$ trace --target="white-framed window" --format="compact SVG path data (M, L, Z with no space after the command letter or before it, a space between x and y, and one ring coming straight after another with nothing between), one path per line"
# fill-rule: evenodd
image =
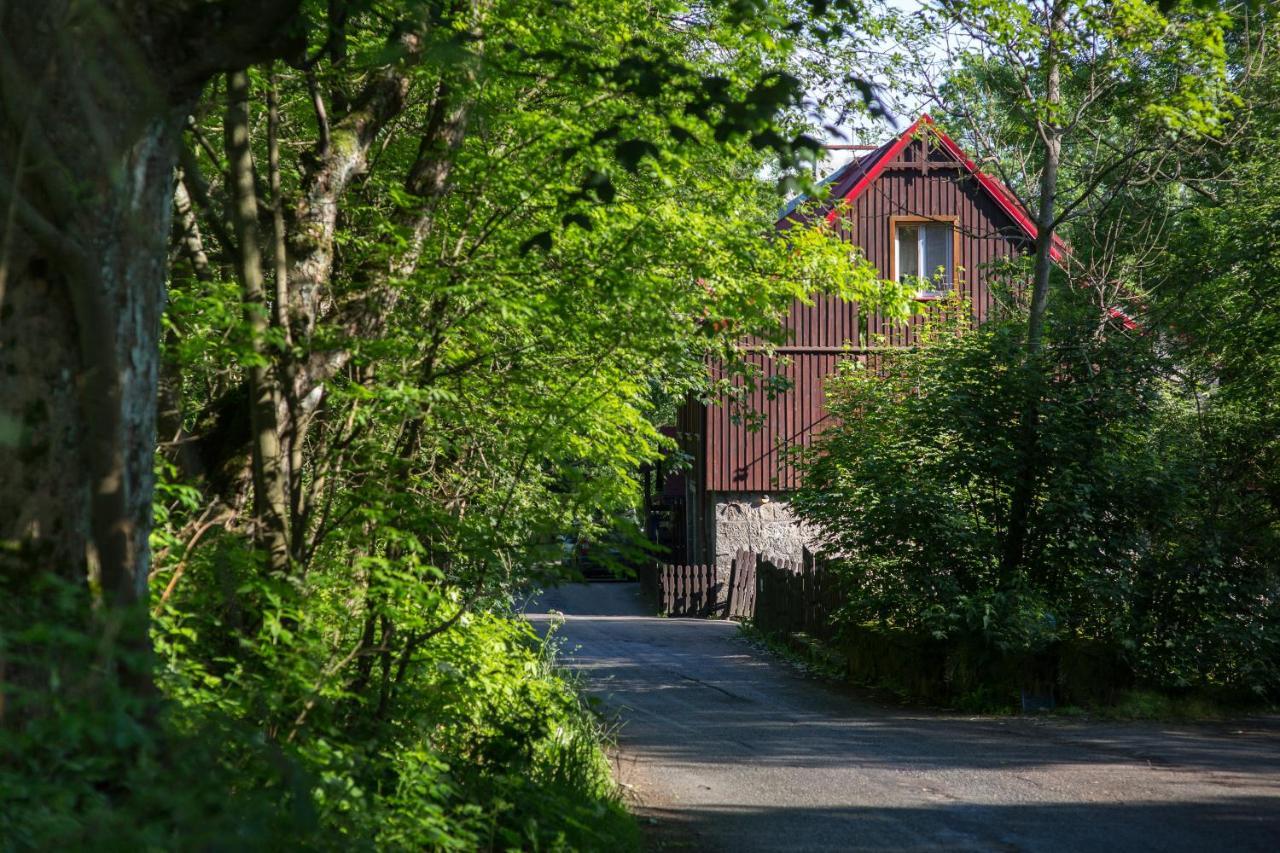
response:
M897 281L906 282L919 279L925 281L917 296L923 298L937 298L945 295L952 287L954 276L954 260L953 256L954 232L952 223L918 222L897 223L895 231L895 246Z

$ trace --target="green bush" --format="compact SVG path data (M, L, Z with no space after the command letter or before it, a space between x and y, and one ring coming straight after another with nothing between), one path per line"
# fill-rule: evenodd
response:
M1266 693L1280 689L1280 621L1276 593L1275 535L1258 523L1261 507L1241 516L1221 510L1227 495L1237 507L1262 501L1245 484L1218 482L1212 461L1230 430L1213 422L1229 413L1181 393L1174 370L1162 358L1157 336L1102 331L1082 295L1058 293L1043 361L1024 365L1023 319L1014 314L971 329L967 305L946 304L925 330L919 348L887 353L876 372L850 360L828 384L828 405L836 418L807 459L806 487L795 502L802 515L827 531L847 600L838 617L846 626L874 623L944 640L973 636L1003 653L1034 654L1067 639L1092 638L1124 650L1125 664L1150 683L1166 687L1212 686ZM1030 398L1039 409L1034 495L1025 559L1011 571L1002 559L1014 483L1020 469L1019 417Z
M603 731L570 684L553 669L552 648L521 621L496 611L463 614L446 629L422 642L402 673L396 660L383 680L380 658L368 669L348 653L358 646L360 621L335 591L340 569L314 571L301 581L264 580L246 543L226 534L199 551L153 622L154 666L164 698L148 708L120 689L115 703L78 701L73 690L55 714L37 714L23 731L9 735L0 769L0 849L358 849L635 849L636 826L619 800L602 747ZM72 671L92 669L95 650L87 637L46 635L13 639L34 653L56 656ZM402 612L439 626L455 614L457 605L439 591L397 586ZM157 577L157 596L168 579Z

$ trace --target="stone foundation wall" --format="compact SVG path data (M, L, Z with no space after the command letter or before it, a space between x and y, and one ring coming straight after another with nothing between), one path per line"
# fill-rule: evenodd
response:
M795 518L786 499L760 492L736 492L732 493L709 493L708 498L710 544L716 565L722 570L727 570L736 552L742 548L783 560L800 560L805 547L813 549L818 537L815 528Z

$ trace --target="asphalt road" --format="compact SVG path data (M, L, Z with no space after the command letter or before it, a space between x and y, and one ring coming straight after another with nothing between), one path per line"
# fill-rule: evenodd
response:
M616 771L652 832L653 847L665 850L783 851L990 851L1280 851L1280 724L1270 718L1207 725L1107 724L1049 719L978 718L885 706L852 691L813 679L745 642L731 622L646 617L634 584L593 584L555 589L529 605L529 618L543 630L563 612L562 655L618 720Z

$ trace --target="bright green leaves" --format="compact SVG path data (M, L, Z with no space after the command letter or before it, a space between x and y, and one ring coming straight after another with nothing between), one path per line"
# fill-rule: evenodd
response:
M917 350L884 355L877 370L849 362L828 385L827 400L835 421L818 442L798 504L804 516L833 532L839 550L849 556L849 578L857 592L850 600L848 617L855 622L877 617L926 632L976 632L1011 648L1053 639L1035 633L1036 613L1053 612L1060 630L1096 624L1105 600L1091 584L1137 569L1131 548L1142 539L1139 520L1128 510L1137 480L1156 474L1157 460L1144 450L1141 435L1146 416L1131 404L1151 393L1143 376L1097 372L1063 363L1057 383L1030 389L1028 375L1020 370L1021 338L1016 321L994 321L976 331L969 328L970 307L955 299L939 306ZM1009 499L1018 470L1017 435L1020 409L1028 393L1040 395L1046 412L1041 443L1044 458L1035 516L1036 557L1024 575L1003 577L998 567ZM1095 364L1109 364L1134 355L1123 342L1088 345Z
M858 302L868 310L878 311L891 320L905 320L916 305L913 298L915 290L907 284L881 279L876 267L862 256L861 250L844 240L823 217L816 224L803 226L797 225L785 231L783 239L789 251L779 266L779 276L793 282L799 297L804 298L817 293L836 295L846 300Z
M1121 97L1130 103L1130 120L1138 120L1146 131L1170 135L1212 135L1221 131L1232 103L1223 37L1231 23L1225 14L1191 2L1161 3L1144 0L1105 2L1070 0L1041 6L1009 0L959 0L942 4L936 11L939 32L950 22L960 22L970 34L972 46L954 65L983 64L997 56L1028 118L1062 129L1079 123L1079 117L1095 111L1110 98ZM1062 100L1056 104L1046 97L1045 76L1051 67L1062 76Z
M589 537L636 524L640 469L670 448L657 429L675 400L704 385L706 357L731 350L744 335L770 336L791 301L822 289L899 312L902 304L835 235L816 228L779 236L773 227L782 199L761 174L811 163L819 149L796 121L805 88L792 65L812 23L834 33L853 9L849 3L696 5L668 0L570 0L535 9L524 3L336 3L346 16L312 32L307 67L277 67L279 150L287 255L265 302L307 307L307 321L247 357L223 224L223 164L215 147L223 94L213 87L194 114L190 135L212 199L198 208L208 276L175 275L169 320L186 449L212 450L201 506L172 488L162 520L163 578L177 580L157 622L168 691L195 715L235 717L304 768L290 783L327 832L354 847L600 849L618 841L608 778L590 723L526 632L496 617L531 582L562 575L566 533ZM244 476L244 378L249 366L271 369L281 382L295 572L271 575L250 545L252 486ZM249 127L257 171L267 176L266 105L254 102ZM213 495L235 510L190 546ZM228 747L230 763L257 754L245 738ZM275 794L280 785L247 772L245 783ZM267 245L274 211L264 209L260 229Z
M1223 686L1273 695L1280 681L1273 630L1279 614L1265 591L1275 586L1275 511L1261 495L1273 480L1275 412L1257 402L1269 398L1276 359L1258 339L1246 343L1255 373L1224 372L1214 391L1189 383L1205 366L1190 348L1171 366L1151 336L1098 328L1082 290L1065 293L1053 310L1042 372L1022 370L1024 332L1016 315L969 329L969 307L952 303L930 321L917 350L888 353L873 365L847 361L827 384L826 399L833 420L808 455L806 486L793 502L805 519L822 526L845 559L838 570L848 595L840 618L851 624L875 621L938 637L973 635L1007 650L1034 650L1065 637L1088 637L1125 650L1125 662L1152 683L1168 687ZM1018 464L1019 411L1028 395L1037 398L1041 410L1029 560L1012 576L1000 562ZM1206 309L1209 298L1186 306L1188 316ZM1248 325L1232 324L1236 339Z

